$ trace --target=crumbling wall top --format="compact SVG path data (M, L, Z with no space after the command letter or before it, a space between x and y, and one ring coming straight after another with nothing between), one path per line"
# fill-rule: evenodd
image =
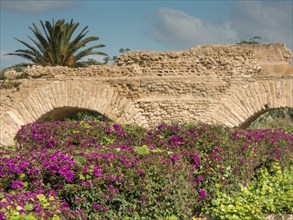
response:
M6 76L12 78L59 78L61 79L73 77L135 77L158 76L204 76L216 74L220 76L223 75L242 75L253 74L257 72L261 69L260 65L263 64L277 65L282 64L291 64L292 53L286 47L284 44L238 44L234 45L207 45L194 47L188 50L176 51L133 51L121 56L116 64L108 65L92 66L85 68L73 68L57 66L52 67L50 66L45 67L32 65L23 70L20 74L12 71L7 71Z

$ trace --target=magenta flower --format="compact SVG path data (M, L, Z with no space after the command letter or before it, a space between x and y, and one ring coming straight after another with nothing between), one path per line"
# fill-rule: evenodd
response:
M218 147L216 147L212 150L215 152L220 153L222 150Z
M93 208L98 211L100 208L101 207L97 204L93 204Z
M154 150L156 148L153 146L149 146L150 151L151 150Z
M122 130L121 126L117 124L113 124L113 127L115 131L121 131Z
M94 168L93 174L96 176L100 176L101 172L101 168L97 165L95 163Z
M106 134L110 134L112 131L112 129L110 127L106 129Z
M175 155L173 155L171 159L173 162L180 160L178 159L180 158Z
M206 196L206 191L204 190L199 190L200 197L203 198Z
M12 189L23 189L24 187L24 185L22 181L20 180L15 180L17 181L13 181L11 185Z
M0 220L4 220L7 219L5 213L4 212L0 212Z
M40 169L38 168L33 168L27 171L29 172L26 172L30 175L35 175L39 173L40 171Z
M197 178L197 180L201 182L204 181L204 177L202 175L198 175Z

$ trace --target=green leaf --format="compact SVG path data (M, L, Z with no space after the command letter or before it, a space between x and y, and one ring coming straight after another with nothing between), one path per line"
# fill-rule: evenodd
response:
M12 211L12 216L19 216L19 212L17 210L13 210L15 211Z
M16 210L20 211L21 209L22 211L22 207L18 205L16 206Z
M53 220L60 220L60 218L58 216L54 215L52 219Z
M85 180L85 176L83 174L79 174L80 181L81 180Z
M150 150L154 153L161 153L165 151L158 148L157 148L153 150Z
M140 147L136 147L135 150L139 155L145 155L150 153L150 152L147 146L145 145L144 145Z
M74 159L78 165L83 165L86 161L85 157L76 155L75 157L74 155Z
M0 199L4 198L4 194L2 193L0 193Z
M23 209L27 211L29 211L33 210L34 206L32 204L29 204L25 205Z
M41 194L38 194L37 197L40 201L45 201L46 199L45 195Z
M36 220L38 219L33 216L33 215L29 215L24 218L26 220Z
M177 220L177 217L175 215L171 215L173 216L168 217L168 220Z
M49 206L51 205L47 202L42 204L44 205L43 206L45 209Z

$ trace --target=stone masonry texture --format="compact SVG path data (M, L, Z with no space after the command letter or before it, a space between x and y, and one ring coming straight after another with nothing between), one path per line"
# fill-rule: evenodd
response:
M230 127L245 126L261 114L272 109L283 107L293 108L293 69L291 63L292 53L282 44L258 44L254 45L210 45L193 47L189 50L161 52L155 51L134 51L121 56L117 64L96 66L81 68L30 66L20 72L12 70L5 72L5 79L0 81L1 102L0 107L0 145L11 145L16 134L22 125L38 121L44 121L59 120L77 111L86 110L95 111L105 115L117 123L128 124L136 124L146 127L151 127L161 123L170 123L201 122L213 124L222 124Z

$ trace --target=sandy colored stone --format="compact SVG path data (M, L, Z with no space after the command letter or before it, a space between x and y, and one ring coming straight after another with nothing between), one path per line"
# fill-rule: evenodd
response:
M51 67L29 66L20 73L16 73L12 71L5 73L6 79L0 81L1 100L0 105L0 143L5 145L13 143L13 139L20 126L34 121L59 120L81 110L86 109L104 114L114 121L125 124L133 123L147 127L151 127L160 123L201 121L207 123L219 123L228 126L246 126L261 113L273 108L286 107L293 107L293 69L290 63L292 54L283 44L273 44L261 45L210 45L193 47L189 50L160 52L156 51L133 51L123 55L115 65L92 66L87 68Z

